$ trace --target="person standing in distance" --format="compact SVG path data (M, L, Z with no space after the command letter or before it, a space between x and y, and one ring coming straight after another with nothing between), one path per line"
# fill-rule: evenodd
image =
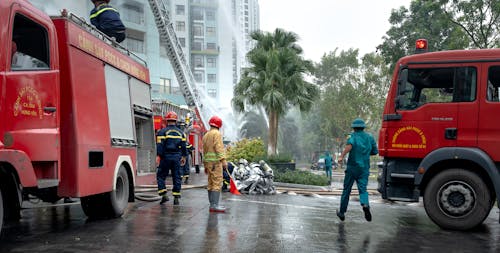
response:
M110 37L114 37L117 43L122 42L125 38L125 31L126 29L122 21L121 21L119 12L109 4L110 0L91 0L95 7L91 10L90 17L91 24L95 26L99 30Z
M210 206L209 211L212 212L225 212L225 208L219 205L219 202L223 178L223 169L227 169L227 163L225 159L224 148L221 134L219 130L222 126L222 120L217 116L212 116L209 121L210 129L203 137L202 141L204 154L203 155L203 161L205 172L208 176L208 185L207 187Z
M165 117L167 123L166 127L160 130L157 135L157 151L156 164L158 168L157 173L158 194L162 197L160 203L161 204L169 200L167 195L167 191L165 183L165 180L171 170L173 181L172 195L174 196L174 205L179 205L179 200L181 196L182 172L182 167L185 163L187 154L185 134L176 126L177 118L177 114L171 110Z
M352 122L351 126L354 130L349 137L345 148L339 158L337 163L342 164L346 154L349 153L347 164L347 168L345 172L344 184L341 199L340 209L336 213L340 220L345 221L345 212L346 212L353 183L356 182L359 193L360 201L366 221L372 221L372 216L370 210L367 189L370 165L370 156L378 154L378 149L373 136L363 131L366 127L365 123L362 119L358 118Z
M329 152L327 151L325 151L325 159L324 157L325 165L325 169L326 175L330 183L331 183L332 177L332 171L333 159Z

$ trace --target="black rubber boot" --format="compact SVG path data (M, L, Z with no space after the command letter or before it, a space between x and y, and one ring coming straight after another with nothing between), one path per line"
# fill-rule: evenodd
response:
M189 177L186 177L184 183L187 184L188 184L189 180Z
M161 204L165 203L165 202L169 201L169 199L167 195L165 194L163 195L162 196L160 203Z
M361 206L363 207L363 210L365 218L368 222L371 222L372 220L372 216L370 211L370 207L365 205Z
M342 212L341 214L337 209L336 214L342 222L343 221L345 220L345 216Z
M179 198L181 197L177 196L174 196L174 205L179 205Z

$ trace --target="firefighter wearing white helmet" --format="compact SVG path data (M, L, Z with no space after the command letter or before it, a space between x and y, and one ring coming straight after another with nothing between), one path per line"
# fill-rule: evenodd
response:
M212 116L209 121L210 129L203 137L203 149L204 153L203 158L203 162L206 174L208 174L208 196L210 205L209 212L225 212L225 208L219 205L219 202L223 178L223 169L227 169L227 163L225 159L224 148L221 134L219 130L222 126L222 120L217 116Z

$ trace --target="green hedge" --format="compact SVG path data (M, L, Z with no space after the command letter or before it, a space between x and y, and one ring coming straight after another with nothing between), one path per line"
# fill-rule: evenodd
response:
M236 163L242 158L247 160L249 162L257 162L265 157L265 149L263 141L260 139L243 139L226 148L226 160Z
M300 184L309 185L324 186L328 185L328 178L324 176L316 175L307 171L300 171L294 170L296 171L292 171L280 172L274 171L274 181L277 182L287 183Z

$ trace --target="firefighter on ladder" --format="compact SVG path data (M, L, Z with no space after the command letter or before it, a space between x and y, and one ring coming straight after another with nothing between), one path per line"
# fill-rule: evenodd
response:
M169 200L167 195L167 191L165 183L165 180L171 171L173 181L172 195L174 196L174 205L179 205L179 198L181 197L182 169L186 161L187 152L186 147L186 141L184 133L176 126L177 118L177 114L171 110L164 118L167 122L167 126L159 131L156 138L157 140L157 154L156 163L158 167L157 174L158 194L162 197L160 203L162 204Z

